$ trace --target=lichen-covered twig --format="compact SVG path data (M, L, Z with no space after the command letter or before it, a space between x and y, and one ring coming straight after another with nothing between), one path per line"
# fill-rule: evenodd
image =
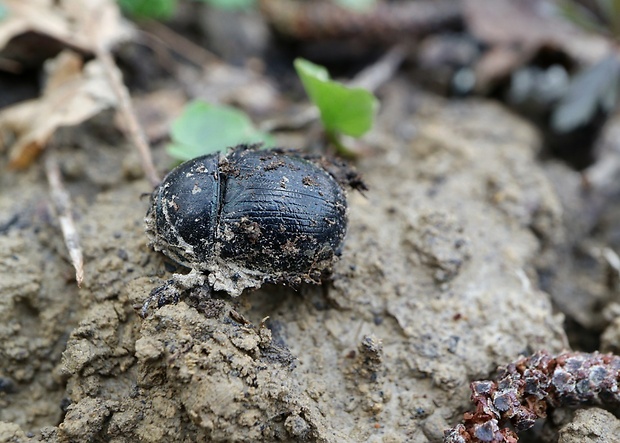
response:
M54 206L53 208L58 218L66 246L68 250L71 260L76 272L76 282L80 287L84 279L83 258L79 238L73 218L71 208L71 203L69 195L62 183L61 174L57 163L54 157L53 151L49 151L45 159L45 169L51 192L51 199Z
M475 411L465 413L463 423L444 432L444 443L514 443L518 441L516 433L531 428L537 418L545 418L547 407L574 406L585 404L620 405L620 357L610 354L568 352L553 356L544 351L540 351L530 357L522 358L500 370L497 381L476 381L471 384L472 401L475 405ZM506 427L509 423L513 426L514 431Z

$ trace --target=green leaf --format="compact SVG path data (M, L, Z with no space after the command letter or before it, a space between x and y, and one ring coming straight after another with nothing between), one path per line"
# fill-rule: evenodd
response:
M129 15L138 18L145 18L164 19L172 17L176 10L177 4L177 0L118 0L118 2L123 11Z
M234 10L241 9L247 9L254 6L255 0L199 0L209 4L217 8L224 9Z
M376 0L335 0L339 5L351 10L361 12L367 11L371 9L376 4Z
M620 35L620 0L597 0L597 4L603 15L609 24L613 35L617 37Z
M312 101L319 109L322 121L327 132L346 134L355 137L359 137L368 131L372 126L378 102L372 93L362 88L351 88L329 79L329 74L325 68L298 57L294 63L297 72L308 95Z
M264 143L265 148L274 145L273 137L261 132L256 129L245 113L230 107L214 105L198 100L186 106L182 114L172 124L171 132L172 144L168 146L167 151L171 156L181 160L186 160L203 155L212 153L244 143Z
M577 3L573 0L564 0L559 2L557 6L560 13L562 15L567 19L585 30L600 33L605 33L606 29L600 22L593 12L582 5Z

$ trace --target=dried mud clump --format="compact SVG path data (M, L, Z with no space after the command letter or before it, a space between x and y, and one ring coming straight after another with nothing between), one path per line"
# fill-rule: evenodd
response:
M188 311L186 305L168 306L157 311L145 323L143 337L136 342L136 354L138 359L140 387L149 393L150 398L162 396L174 400L170 407L184 410L199 437L211 441L224 441L244 435L245 441L286 440L322 440L324 434L329 434L317 409L302 393L295 379L289 376L296 363L289 351L274 344L270 330L263 325L255 327L249 324L224 301L214 300L208 303L204 313L193 310Z
M617 441L620 434L620 421L614 415L609 412L599 408L591 408L577 411L573 420L562 428L559 433L558 443L612 443Z
M64 422L47 436L46 440L56 442L90 441L94 439L149 442L168 441L223 441L238 440L241 435L244 441L322 441L338 439L338 435L324 423L325 419L291 374L297 362L288 350L274 343L270 330L263 324L255 327L223 300L210 300L201 304L200 311L190 308L184 303L162 307L145 320L135 344L135 365L114 381L107 381L94 374L73 385L72 396L74 403L69 406ZM88 373L91 364L97 365L97 357L92 355L92 361L77 370ZM73 351L66 360L76 360ZM100 389L106 389L108 393L102 397ZM107 382L115 387L103 387Z
M546 349L557 354L567 346L560 316L554 313L548 295L538 289L533 259L554 245L563 228L557 200L536 161L537 136L531 127L494 105L472 100L455 104L428 99L396 84L386 85L386 108L368 141L378 153L357 164L371 191L349 194L349 227L341 258L334 265L331 285L302 285L298 291L275 284L233 297L189 291L187 302L154 309L145 320L133 311L178 268L148 247L142 223L149 202L138 197L151 187L143 180L119 178L115 183L100 182L90 166L96 158L100 170L119 170L128 150L94 141L78 152L68 146L59 150L61 167L80 157L84 165L71 181L85 261L85 283L77 290L59 230L43 220L29 226L21 208L32 207L32 219L37 220L47 197L38 170L24 177L12 173L0 174L0 222L20 216L8 233L0 233L0 266L8 272L0 284L0 336L7 338L0 363L0 388L0 423L0 432L9 442L30 434L44 442L92 442L301 441L317 442L402 441L424 443L441 441L452 420L468 403L470 381L527 349Z

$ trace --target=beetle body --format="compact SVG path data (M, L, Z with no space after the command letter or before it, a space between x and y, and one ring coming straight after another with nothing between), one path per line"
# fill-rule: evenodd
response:
M154 248L161 251L180 264L208 274L209 283L216 290L224 290L235 296L248 287L258 287L264 282L283 282L295 284L305 281L318 282L323 271L331 266L336 256L340 254L346 230L347 214L345 191L335 178L320 166L296 154L277 150L260 150L240 146L225 156L214 154L199 157L182 164L168 174L153 195L152 203L146 218L147 233Z

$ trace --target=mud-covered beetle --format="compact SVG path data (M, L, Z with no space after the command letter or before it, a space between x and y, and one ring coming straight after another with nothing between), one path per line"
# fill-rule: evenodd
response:
M223 290L234 296L238 295L246 288L258 288L265 282L282 282L294 285L303 282L319 282L323 272L329 269L337 256L341 253L347 225L347 209L346 194L341 183L347 183L359 188L351 178L335 177L344 170L335 168L329 173L319 159L309 159L298 153L282 150L259 150L254 147L240 146L230 151L227 155L216 153L189 160L171 171L153 193L152 202L146 217L146 229L152 246L180 264L206 275L210 287L215 290Z

